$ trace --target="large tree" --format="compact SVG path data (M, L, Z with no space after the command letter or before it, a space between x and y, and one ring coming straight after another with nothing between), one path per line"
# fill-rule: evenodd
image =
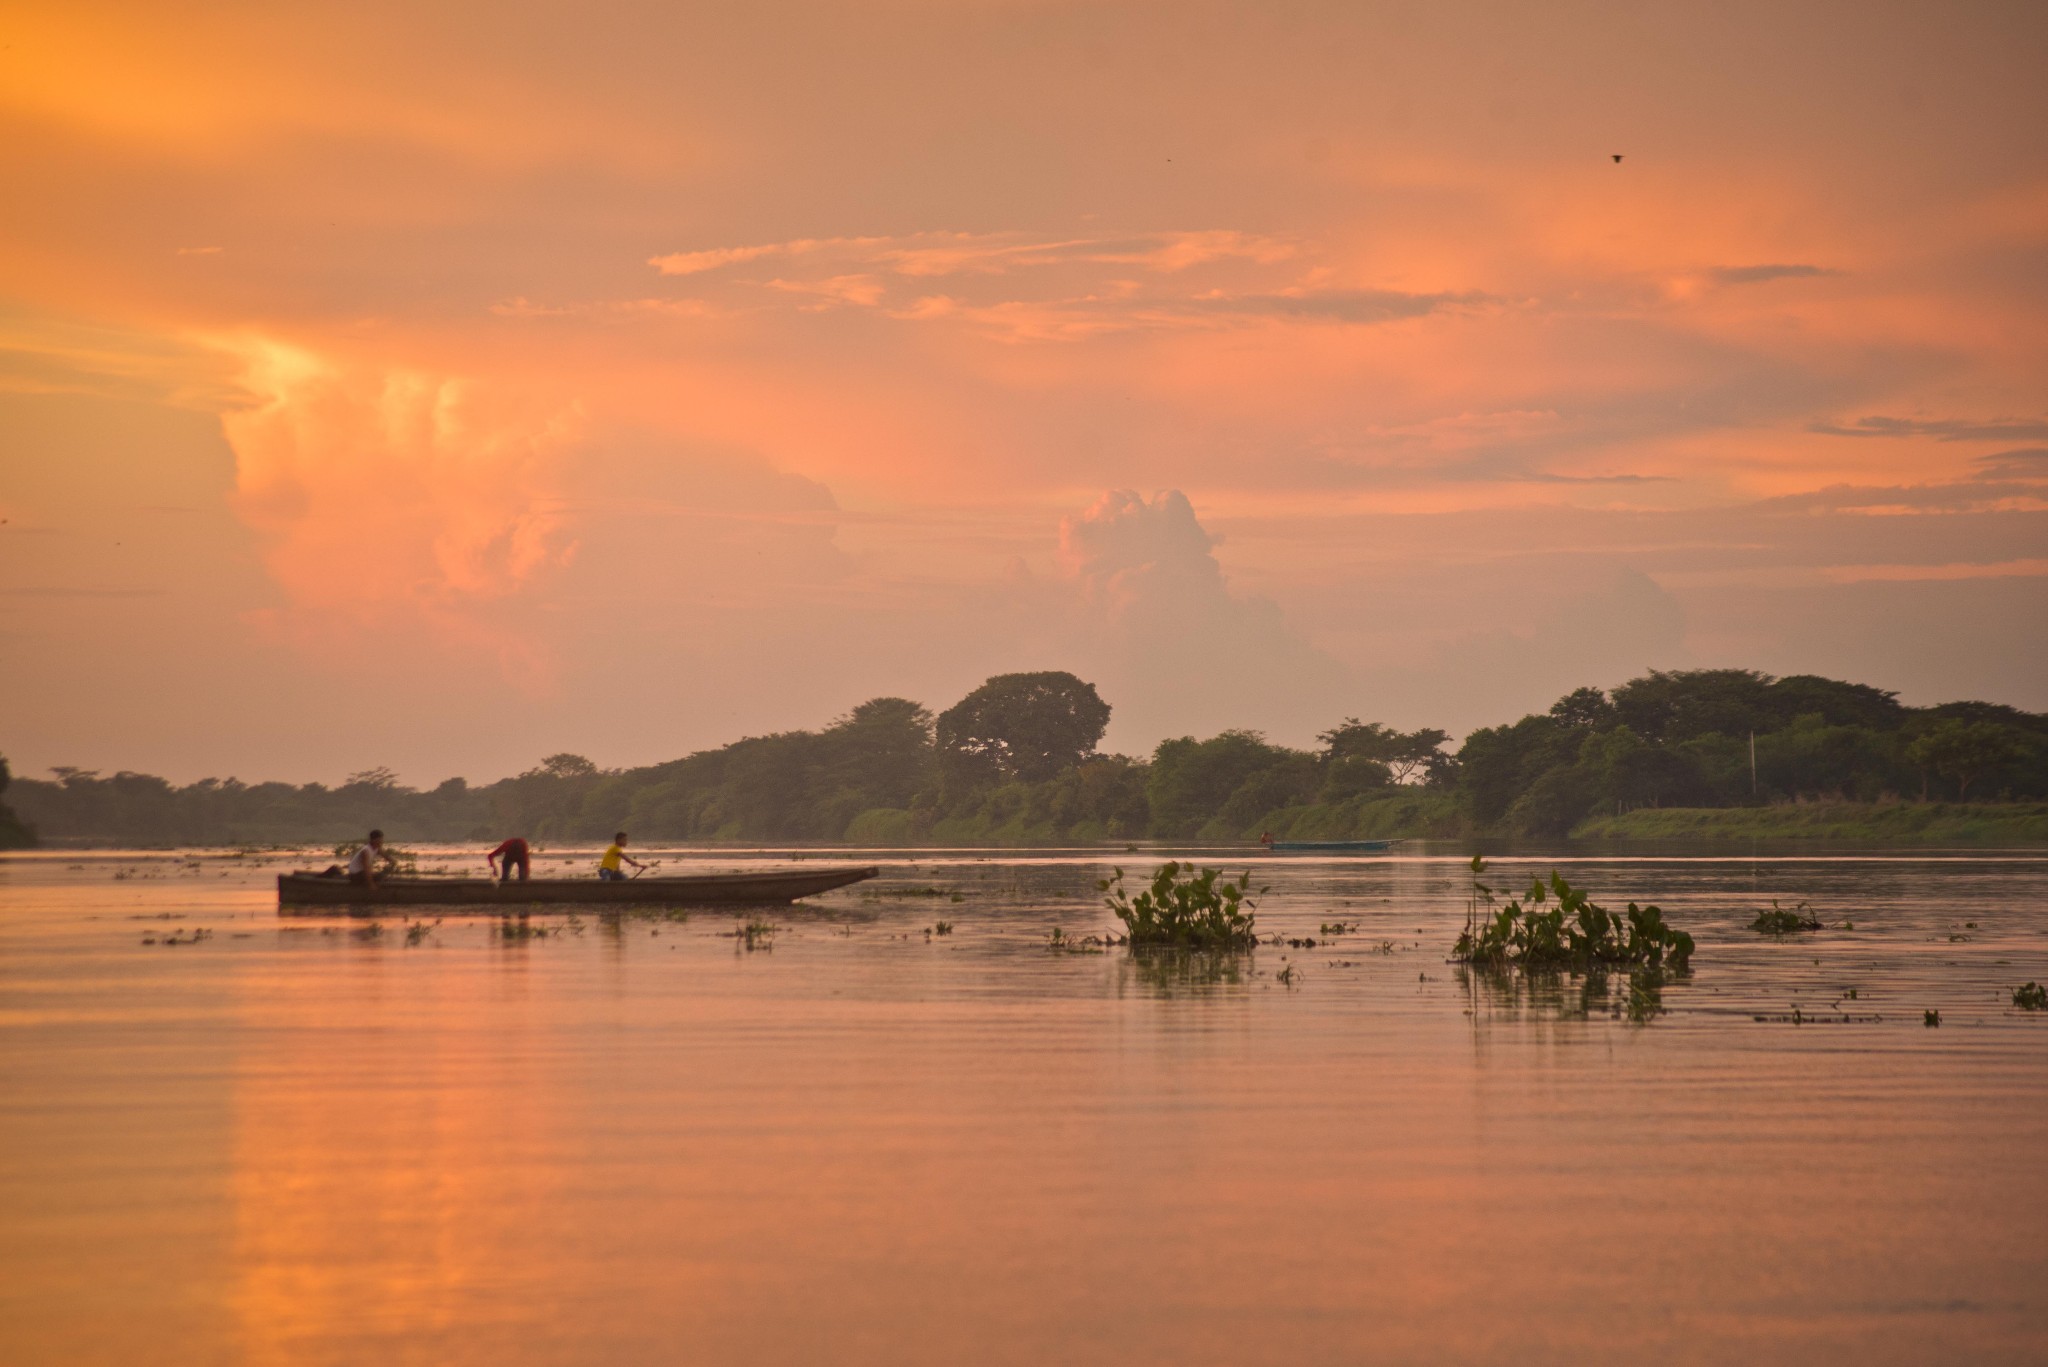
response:
M983 782L1013 779L1036 781L1054 777L1094 754L1112 712L1092 685L1063 670L999 675L991 678L937 718L936 744L949 780Z
M1322 759L1325 766L1334 770L1356 765L1380 765L1390 783L1403 784L1423 781L1434 765L1446 759L1440 748L1448 738L1447 732L1429 727L1407 734L1377 723L1362 723L1355 717L1348 717L1339 726L1317 735L1324 747Z
M1913 742L1907 752L1911 763L1956 781L1958 800L1967 800L1968 788L1977 779L2020 758L2024 752L2024 735L2015 728L1988 722L1968 723L1951 719L1942 721Z

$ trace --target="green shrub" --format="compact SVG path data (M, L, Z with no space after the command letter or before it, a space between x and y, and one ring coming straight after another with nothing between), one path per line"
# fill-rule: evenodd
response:
M1488 967L1587 969L1613 966L1685 968L1695 945L1691 935L1666 925L1659 907L1629 904L1625 914L1610 913L1553 871L1547 883L1534 877L1525 896L1493 911L1494 889L1478 880L1486 865L1479 855L1472 860L1474 897L1465 928L1452 953L1457 961Z
M2048 989L2030 980L2026 985L2012 990L2012 1004L2023 1011L2037 1011L2048 1010Z
M1098 881L1098 890L1106 893L1105 902L1125 927L1132 946L1163 945L1206 950L1249 949L1256 943L1248 871L1236 883L1223 878L1216 869L1196 869L1172 860L1155 871L1149 887L1132 898L1125 892L1123 869L1115 868L1113 878Z

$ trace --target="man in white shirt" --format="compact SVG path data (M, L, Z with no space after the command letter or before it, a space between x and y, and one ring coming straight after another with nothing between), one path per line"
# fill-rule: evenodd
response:
M382 873L396 866L396 859L385 851L383 831L371 830L366 843L354 850L346 867L346 875L349 881L375 887Z

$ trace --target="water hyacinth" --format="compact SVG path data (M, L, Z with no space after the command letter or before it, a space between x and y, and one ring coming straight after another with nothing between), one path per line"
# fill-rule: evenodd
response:
M1524 897L1492 911L1493 889L1476 878L1486 867L1477 855L1472 861L1474 898L1465 928L1452 952L1455 960L1480 966L1576 969L1607 967L1667 967L1683 972L1694 949L1693 937L1666 924L1658 906L1629 903L1625 913L1608 912L1553 870L1548 881L1534 877Z
M1205 950L1249 949L1257 943L1248 871L1233 883L1218 871L1170 861L1156 871L1148 887L1132 898L1124 889L1124 870L1116 868L1111 879L1098 880L1097 889L1106 894L1105 901L1125 927L1132 946L1163 945Z

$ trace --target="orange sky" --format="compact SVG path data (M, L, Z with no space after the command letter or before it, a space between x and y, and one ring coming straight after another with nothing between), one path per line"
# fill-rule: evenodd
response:
M1299 743L1345 714L1464 731L1653 666L1736 665L1852 676L1926 703L1965 695L2048 709L2048 19L2039 6L902 3L763 6L367 4L165 6L5 3L0 34L0 749L26 774L52 764L321 780L386 763L414 782L505 774L561 748L624 764L829 717L884 691L942 706L997 669L1070 667L1102 684L1120 748L1241 724Z

